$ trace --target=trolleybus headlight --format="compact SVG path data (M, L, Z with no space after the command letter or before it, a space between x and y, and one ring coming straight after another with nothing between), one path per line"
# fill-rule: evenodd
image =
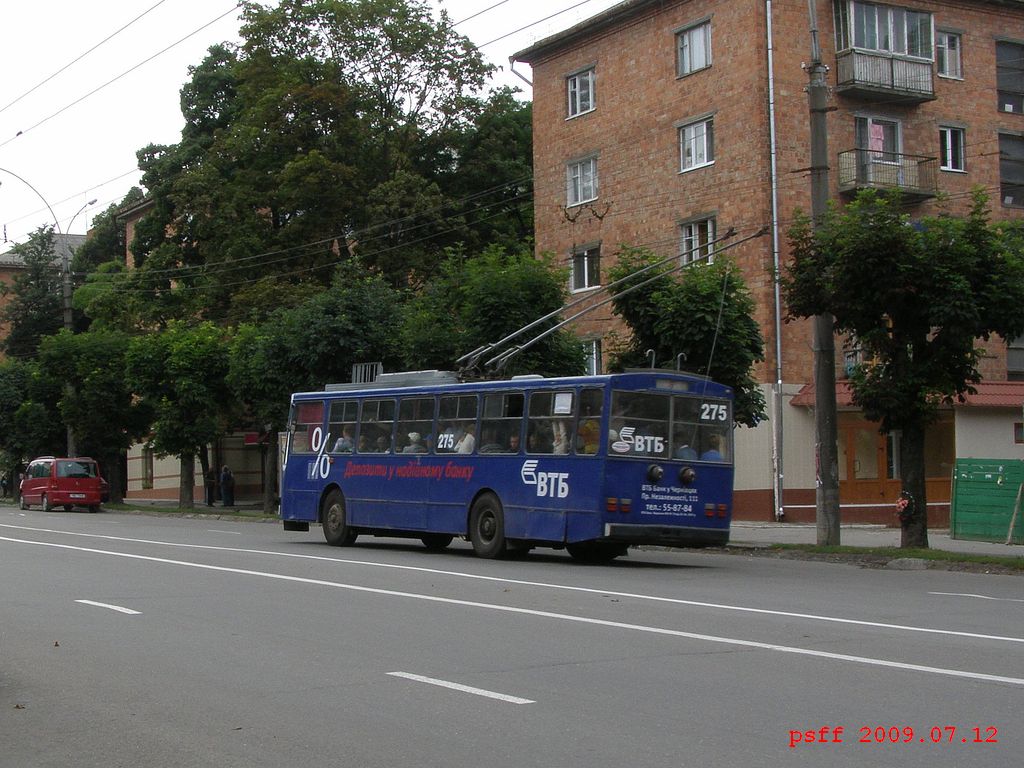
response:
M662 467L656 464L653 464L648 467L647 474L647 478L652 482L658 482L664 477L664 471Z
M695 481L697 476L695 470L690 467L683 467L679 473L679 480L683 486L691 486Z

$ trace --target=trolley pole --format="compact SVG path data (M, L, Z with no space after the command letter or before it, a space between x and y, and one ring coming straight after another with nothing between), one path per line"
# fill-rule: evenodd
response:
M828 313L815 316L813 346L814 362L816 451L816 506L817 544L823 546L840 545L840 525L835 378L834 317ZM816 0L808 0L811 38L811 60L808 67L809 81L808 91L810 120L811 180L811 210L815 231L821 226L827 210L829 189L827 132L828 92L826 77L827 67L822 63L817 26Z

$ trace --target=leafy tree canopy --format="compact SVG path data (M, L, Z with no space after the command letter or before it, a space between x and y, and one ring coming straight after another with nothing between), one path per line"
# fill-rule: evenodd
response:
M3 285L3 290L11 297L0 315L0 321L8 325L10 330L2 342L4 354L11 357L30 358L36 354L42 337L57 331L63 324L61 273L56 251L56 240L52 227L42 227L31 234L27 242L14 247L11 252L22 259L25 269L15 276L12 286Z
M412 368L452 369L458 357L485 344L493 343L564 305L566 275L548 260L537 260L528 252L507 253L495 245L474 259L466 258L461 251L453 250L437 276L426 283L405 308L401 326L402 344L407 365ZM582 374L584 370L583 350L577 339L568 331L558 331L513 358L502 374L534 373L551 376ZM553 319L512 342L521 344L555 325L558 319Z
M904 490L914 502L904 519L903 546L927 546L924 443L926 426L935 420L940 405L963 397L981 377L978 367L983 351L976 342L996 334L1008 339L1024 334L1024 253L1021 225L992 225L988 220L987 199L977 192L968 217L932 216L914 222L902 209L899 197L865 191L842 210L833 207L816 230L805 216L800 218L789 233L794 257L784 286L792 316L834 315L836 332L847 335L849 344L860 348L865 362L857 366L850 379L854 402L885 431L900 430L900 469Z
M678 274L665 274L676 265L666 263L614 288L613 310L624 319L633 333L629 344L613 361L613 367L649 367L648 350L653 350L657 364L674 366L678 356L682 354L682 369L707 376L734 389L734 419L737 424L753 426L766 416L764 395L753 374L753 366L764 359L764 340L753 314L755 306L736 264L720 253L711 264L695 263ZM609 275L612 282L626 278L663 259L644 248L625 248Z

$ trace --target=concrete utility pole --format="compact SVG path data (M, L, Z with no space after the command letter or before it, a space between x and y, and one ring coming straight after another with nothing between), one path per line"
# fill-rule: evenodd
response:
M814 359L816 458L816 505L817 545L840 545L840 521L837 446L837 414L835 388L834 318L830 313L814 317ZM811 38L811 60L808 66L809 82L808 90L810 119L811 177L811 209L815 231L820 227L827 209L829 190L827 133L828 89L826 78L827 67L822 63L817 24L816 0L808 0Z

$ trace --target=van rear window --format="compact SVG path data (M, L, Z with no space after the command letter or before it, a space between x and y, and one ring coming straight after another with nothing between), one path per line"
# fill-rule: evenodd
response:
M92 478L97 476L96 463L68 460L57 462L57 477L66 478Z

